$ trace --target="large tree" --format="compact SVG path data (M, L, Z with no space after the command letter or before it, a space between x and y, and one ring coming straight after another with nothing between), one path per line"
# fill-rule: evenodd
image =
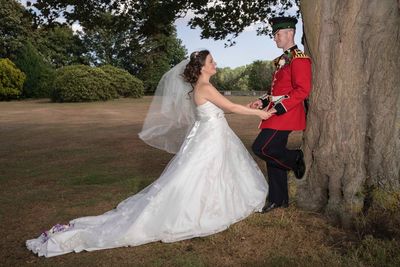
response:
M400 3L395 0L319 1L301 0L301 11L304 25L305 45L313 60L313 92L310 99L311 107L308 117L308 125L305 135L304 148L308 169L307 178L301 185L297 200L300 206L312 210L325 210L348 224L354 216L373 205L375 193L379 190L392 194L400 191L400 104L400 78L399 74L400 64Z

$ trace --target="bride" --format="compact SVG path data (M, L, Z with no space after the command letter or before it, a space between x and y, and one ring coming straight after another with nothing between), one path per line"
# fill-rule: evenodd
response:
M225 121L223 110L240 114L253 115L266 119L273 115L267 112L232 103L218 92L209 82L210 77L216 73L216 64L208 50L203 50L192 53L189 60L183 61L164 75L159 84L139 138L151 145L176 154L158 179L138 193L121 202L116 208L101 215L78 218L65 225L56 225L36 238L26 241L27 248L40 256L51 257L72 252L89 251L127 246L135 246L155 241L170 242L213 234L224 230L232 224L263 208L268 190L268 186L259 168L244 146Z

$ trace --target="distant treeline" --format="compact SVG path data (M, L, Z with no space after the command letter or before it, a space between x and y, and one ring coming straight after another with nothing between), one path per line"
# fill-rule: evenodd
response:
M213 76L211 82L221 91L268 91L271 86L273 71L273 66L271 61L254 61L252 64L244 66L239 67L232 69L228 67L222 68L217 68L217 74Z

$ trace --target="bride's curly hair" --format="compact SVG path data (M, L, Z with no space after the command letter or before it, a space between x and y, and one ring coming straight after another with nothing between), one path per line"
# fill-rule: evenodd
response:
M196 83L201 73L201 69L205 64L206 57L211 53L207 50L202 50L200 51L196 51L192 53L191 52L189 64L188 62L183 73L184 80L192 84L192 86Z

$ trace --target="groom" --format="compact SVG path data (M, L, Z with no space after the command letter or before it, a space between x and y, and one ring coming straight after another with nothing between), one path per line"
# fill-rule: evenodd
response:
M306 117L304 101L309 95L311 88L311 60L294 44L295 26L298 19L290 17L276 17L269 21L272 27L272 31L277 47L282 49L284 53L273 61L276 69L274 73L270 94L265 94L257 100L249 104L251 108L257 108L269 110L273 115L268 119L261 122L259 127L261 131L252 145L252 149L257 156L266 161L269 184L269 189L268 202L261 212L265 213L279 207L288 207L288 192L287 171L292 170L296 178L301 179L305 172L305 165L303 157L303 153L300 149L294 150L286 149L289 133L294 130L304 130L306 126Z

